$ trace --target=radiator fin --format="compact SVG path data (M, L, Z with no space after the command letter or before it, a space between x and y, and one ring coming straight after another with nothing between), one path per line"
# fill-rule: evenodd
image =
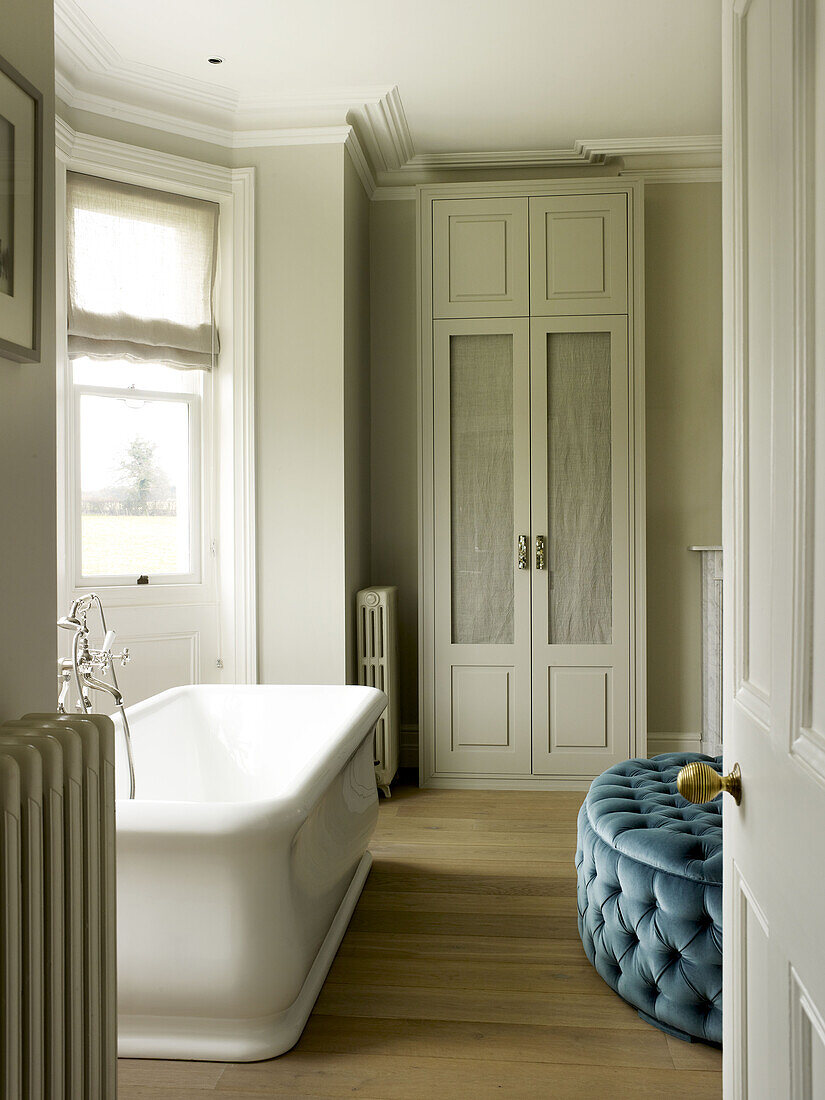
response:
M0 1065L0 1093L4 1098L42 1097L46 1100L108 1100L117 1096L116 1065L114 822L114 729L109 717L39 714L0 726L0 1029L4 1056Z
M399 671L397 617L397 588L393 586L374 586L358 592L356 600L358 683L378 688L388 695L388 707L376 724L374 737L377 785L387 794L398 767L399 747Z

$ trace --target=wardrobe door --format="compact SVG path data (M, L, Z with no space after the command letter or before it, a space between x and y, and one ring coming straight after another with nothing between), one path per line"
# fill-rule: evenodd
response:
M528 263L528 200L524 198L436 200L433 204L433 304L435 318L527 316L529 312Z
M533 631L533 773L540 775L592 776L628 756L630 745L630 577L628 368L627 319L604 316L531 321L532 512L535 553L532 581Z
M434 340L435 761L436 773L487 776L529 775L531 766L530 662L529 335L527 319L436 322ZM519 538L524 540L519 569Z
M628 309L627 197L623 194L595 194L584 196L557 196L530 198L530 250L531 316L626 314Z

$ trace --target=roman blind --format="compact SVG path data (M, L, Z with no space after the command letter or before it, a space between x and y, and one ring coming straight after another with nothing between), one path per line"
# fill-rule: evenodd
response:
M67 173L68 345L70 357L162 363L182 369L212 369L219 348L214 309L219 207L216 203L77 173Z

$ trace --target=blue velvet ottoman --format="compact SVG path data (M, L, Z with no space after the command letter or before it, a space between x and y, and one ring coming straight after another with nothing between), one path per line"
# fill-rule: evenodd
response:
M650 759L631 759L611 768L593 781L578 817L577 866L579 929L585 952L603 979L645 1019L682 1038L720 1043L722 1036L722 799L697 807L677 794L676 775L687 761L702 760L721 772L721 758L675 752Z

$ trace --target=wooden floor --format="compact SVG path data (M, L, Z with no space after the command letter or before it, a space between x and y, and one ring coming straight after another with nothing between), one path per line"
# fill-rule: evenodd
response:
M261 1096L307 1098L357 1097L384 1100L567 1098L654 1099L721 1097L721 1057L715 1049L670 1038L646 1023L601 981L584 956L576 926L574 853L576 812L583 796L569 793L426 791L401 787L387 803L382 798L379 824L371 845L375 862L361 899L302 1039L291 1052L270 1062L245 1064L121 1061L119 1100L260 1100Z

